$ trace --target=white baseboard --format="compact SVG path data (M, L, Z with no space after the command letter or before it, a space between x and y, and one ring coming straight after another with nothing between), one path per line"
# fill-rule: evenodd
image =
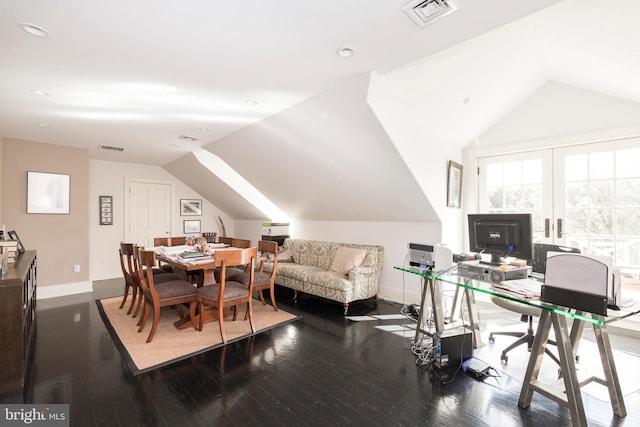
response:
M105 280L117 278L122 278L123 274L121 269L110 269L112 270L94 271L92 269L91 276L91 281L101 280Z
M412 293L404 292L402 290L387 288L379 287L378 298L402 304L403 303L407 305L410 304L419 304L421 300L421 295L416 293Z
M38 286L36 292L37 296L37 300L59 297L91 292L93 291L92 283L90 280L85 282L77 282L65 284L45 286Z

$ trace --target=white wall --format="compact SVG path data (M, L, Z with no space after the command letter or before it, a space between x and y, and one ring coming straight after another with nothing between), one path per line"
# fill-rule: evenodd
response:
M172 204L171 236L183 236L183 219L201 219L201 231L212 231L219 232L219 226L217 220L218 215L224 220L228 235L234 232L234 220L181 182L161 167L135 164L90 160L90 201L95 201L90 204L90 262L91 280L99 280L122 276L118 255L118 248L125 235L124 228L124 182L126 178L150 179L174 184L174 191ZM113 195L113 225L107 226L99 226L98 199L100 195ZM199 217L181 217L179 211L179 199L203 199L203 215Z
M446 207L447 170L449 159L463 164L463 151L454 143L445 140L431 132L432 123L426 115L415 114L420 109L419 104L410 103L406 94L414 91L414 81L407 81L402 73L397 74L392 72L384 76L372 75L368 97L369 104L393 142L396 148L431 204L441 222L442 232L442 241L455 250L463 249L463 210ZM463 170L463 177L470 172Z
M403 283L403 274L392 267L405 264L408 242L417 243L436 244L441 242L441 231L438 223L365 222L335 221L294 221L291 226L292 237L303 239L308 239L348 243L380 245L384 247L384 262L380 281L379 298L408 303L420 303L420 281L412 277L407 279ZM236 237L250 239L255 242L260 236L261 227L259 221L236 221Z

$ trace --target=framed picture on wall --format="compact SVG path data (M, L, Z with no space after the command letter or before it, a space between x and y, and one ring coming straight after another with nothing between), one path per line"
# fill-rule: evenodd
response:
M70 180L70 175L64 174L36 172L27 171L27 213L32 214L69 214Z
M25 252L25 249L21 242L21 241L16 232L17 231L12 230L7 232L8 238L10 240L18 241L17 242L17 250L18 254L21 254Z
M198 216L202 215L202 199L180 199L180 212L181 216Z
M113 206L113 196L103 196L105 195L99 197L100 221L100 225L113 225L113 218L112 214Z
M184 220L183 223L184 234L199 233L201 232L201 221L199 220Z
M450 160L448 164L447 187L447 207L460 208L461 206L462 177L463 166L459 164Z

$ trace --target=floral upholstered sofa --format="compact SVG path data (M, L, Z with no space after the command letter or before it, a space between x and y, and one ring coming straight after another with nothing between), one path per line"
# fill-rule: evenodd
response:
M343 303L345 316L350 302L377 296L384 253L384 248L380 246L330 242L289 238L285 240L282 249L279 253L276 271L276 284L293 289L295 299L298 291ZM273 262L265 262L265 271L271 272L273 268Z

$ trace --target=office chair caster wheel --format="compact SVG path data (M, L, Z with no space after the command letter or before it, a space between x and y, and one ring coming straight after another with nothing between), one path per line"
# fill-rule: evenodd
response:
M508 356L505 354L501 354L501 361L506 364L508 361Z
M490 343L494 343L495 341L495 337L491 334L490 333L489 339L488 339Z

